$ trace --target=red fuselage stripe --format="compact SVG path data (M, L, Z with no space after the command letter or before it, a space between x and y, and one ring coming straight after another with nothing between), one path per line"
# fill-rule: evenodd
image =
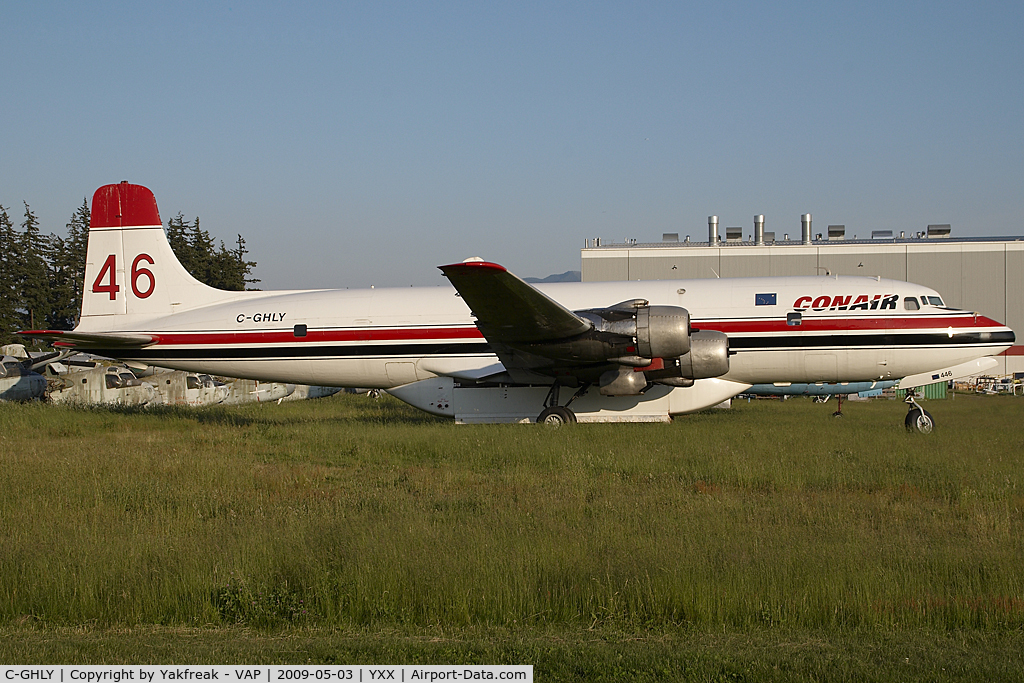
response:
M367 328L320 330L309 329L306 336L296 337L293 330L220 332L147 332L158 337L160 346L191 345L213 346L245 344L267 345L305 343L311 344L410 341L433 342L482 339L482 335L476 327L404 328ZM869 331L911 331L930 330L944 332L951 328L957 332L987 328L1004 328L1000 323L986 317L966 314L958 316L926 317L922 316L900 317L843 318L833 317L821 318L805 317L799 326L790 326L785 319L737 320L693 320L694 327L722 332L731 335L775 333L791 335L816 332L833 333Z

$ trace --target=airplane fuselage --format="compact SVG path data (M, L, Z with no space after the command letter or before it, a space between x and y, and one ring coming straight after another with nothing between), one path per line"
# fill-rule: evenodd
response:
M536 287L572 310L589 309L632 298L648 299L652 305L678 305L689 310L693 327L727 333L732 354L729 372L721 378L741 383L866 381L893 378L957 364L979 356L979 346L997 354L1012 344L1012 331L984 316L927 303L940 300L936 291L904 282L872 278L823 276L806 277L551 284ZM475 370L498 364L498 360L475 325L468 307L448 284L432 287L234 293L229 300L117 327L117 316L86 318L76 332L88 332L94 322L98 331L153 335L158 343L129 352L110 348L106 354L142 363L215 374L291 383L389 388L441 375L468 376ZM909 298L919 307L908 311Z

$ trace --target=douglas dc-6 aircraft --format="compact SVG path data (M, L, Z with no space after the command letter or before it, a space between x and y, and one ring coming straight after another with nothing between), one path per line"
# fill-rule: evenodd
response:
M1013 344L1014 332L983 315L945 307L938 293L920 285L876 278L822 276L529 285L497 264L475 259L439 268L453 286L340 290L226 292L210 288L191 277L175 258L163 230L154 194L145 187L124 182L99 188L93 198L81 321L74 331L28 331L21 334L128 362L135 367L154 366L279 382L385 389L418 408L462 422L661 421L718 404L756 384L863 382L900 379L906 387L977 373L995 364L992 358Z

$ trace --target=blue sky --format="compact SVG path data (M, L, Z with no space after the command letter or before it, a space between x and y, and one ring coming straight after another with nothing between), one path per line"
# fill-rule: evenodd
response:
M664 231L705 237L708 214L751 232L753 214L766 214L766 230L798 234L801 213L813 213L816 233L836 222L862 237L877 229L916 231L931 223L952 223L954 235L1024 235L1024 3L905 2L637 3L171 2L79 3L7 2L0 9L0 201L20 223L25 200L40 217L44 232L61 232L73 211L101 185L126 179L152 188L164 219L180 211L226 242L240 232L247 240L264 289L440 284L439 265L479 255L525 277L578 269L584 239L659 241Z

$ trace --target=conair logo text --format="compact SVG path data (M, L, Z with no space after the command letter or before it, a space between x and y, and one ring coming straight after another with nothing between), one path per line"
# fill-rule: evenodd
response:
M884 310L888 309L895 310L899 298L898 294L883 295L879 294L871 295L838 295L834 297L824 295L813 298L809 296L800 296L793 304L793 309L802 309L842 311L849 310Z

